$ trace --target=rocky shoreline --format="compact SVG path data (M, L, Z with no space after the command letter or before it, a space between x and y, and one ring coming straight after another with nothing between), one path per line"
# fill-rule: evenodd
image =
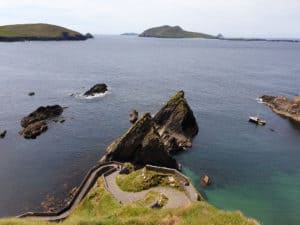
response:
M300 96L297 96L291 99L289 99L283 96L273 96L263 95L262 97L261 95L262 102L268 106L276 113L280 115L290 119L293 121L298 122L300 123Z

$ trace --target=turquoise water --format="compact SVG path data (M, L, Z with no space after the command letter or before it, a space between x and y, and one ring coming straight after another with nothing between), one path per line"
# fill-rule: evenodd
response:
M86 172L102 155L107 145L129 128L128 116L131 109L137 109L140 113L147 112L155 113L176 91L183 89L198 121L200 130L192 149L175 157L184 165L184 172L193 178L195 184L208 201L219 208L229 210L240 210L246 215L254 218L266 225L300 225L299 213L300 209L300 126L275 114L264 105L257 103L256 98L264 94L292 96L300 94L300 45L291 43L243 42L231 42L211 40L190 40L146 39L135 37L99 36L95 39L84 42L46 42L0 43L0 129L8 129L7 137L0 142L0 216L11 216L29 210L41 210L40 204L48 193L60 198L64 197L73 186L78 185ZM66 120L65 124L51 124L48 132L34 140L25 140L18 135L20 119L39 106L50 104L60 104L68 107L63 114ZM78 97L70 97L71 93L80 94L93 85L102 82L108 83L110 93L101 98L85 99ZM248 115L260 114L267 122L267 126L259 127L247 122ZM213 185L207 189L199 186L199 177L206 172L213 178ZM37 96L31 97L26 96L29 91L35 91Z

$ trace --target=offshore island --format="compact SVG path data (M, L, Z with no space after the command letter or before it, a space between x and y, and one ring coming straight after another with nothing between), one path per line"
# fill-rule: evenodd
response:
M63 27L55 25L40 23L34 24L18 24L12 25L0 26L0 42L6 42L29 41L73 41L86 40L94 37L89 33L84 35L76 31Z
M201 194L197 192L190 179L180 172L181 166L173 156L179 152L183 153L192 146L193 139L198 133L199 129L196 119L183 91L179 91L153 116L149 113L145 113L139 119L137 111L132 112L129 120L133 125L121 136L115 139L107 148L105 153L94 167L90 169L80 186L70 191L71 197L63 208L53 209L42 213L28 212L14 218L0 219L0 225L24 224L31 225L45 225L51 222L60 222L65 225L82 224L102 224L106 225L115 224L130 225L134 224L147 225L152 224L172 225L189 224L196 225L207 224L222 225L226 224L237 225L259 225L257 221L247 218L240 212L230 212L217 209L206 202ZM47 108L36 110L39 114L33 113L29 119L34 120L43 116ZM62 111L59 107L59 113L51 114L51 117L60 115Z

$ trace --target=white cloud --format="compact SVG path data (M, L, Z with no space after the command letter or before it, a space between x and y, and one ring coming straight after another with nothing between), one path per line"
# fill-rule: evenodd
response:
M300 21L300 0L188 0L153 0L149 1L135 0L64 0L0 0L0 20L2 24L38 22L44 22L53 23L77 29L83 32L106 33L117 33L135 31L140 32L148 27L166 24L177 25L181 25L187 29L215 34L220 32L228 36L257 36L300 37L300 31L298 28L298 21Z

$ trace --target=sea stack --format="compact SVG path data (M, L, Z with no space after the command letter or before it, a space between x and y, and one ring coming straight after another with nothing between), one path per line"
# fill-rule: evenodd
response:
M192 146L192 139L198 132L198 126L192 111L184 97L184 92L179 90L168 102L152 119L150 113L145 114L133 124L129 130L123 135L115 140L107 147L105 155L100 160L100 162L117 161L126 162L130 162L136 165L144 165L149 164L179 169L181 168L174 158L172 158L171 154Z
M194 137L198 134L198 127L196 119L193 113L184 96L184 91L178 91L167 103L154 117L154 121L157 126L158 131L164 142L166 146L168 151L172 153L178 151L183 150L192 146L192 141Z
M118 138L114 141L107 147L105 155L101 158L100 162L116 161L125 162L131 162L136 165L140 165L143 166L147 164L155 165L160 166L164 166L178 169L178 165L166 149L155 126L154 122L150 114L146 113L122 136Z

